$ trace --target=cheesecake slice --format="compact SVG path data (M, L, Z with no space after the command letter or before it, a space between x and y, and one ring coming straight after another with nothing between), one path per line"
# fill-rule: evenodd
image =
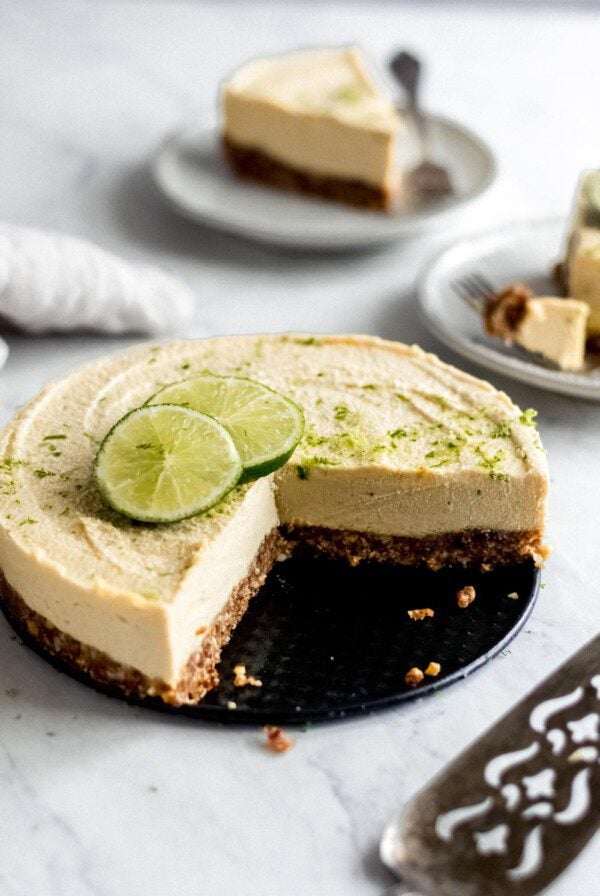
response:
M222 139L227 161L237 173L282 189L293 190L366 208L385 209L391 206L399 190L399 174L396 162L396 144L401 122L389 95L370 75L359 49L347 48L302 50L285 55L252 61L235 72L223 85Z
M526 286L515 284L487 302L484 313L484 322L488 334L501 338L508 345L517 345L530 352L538 354L553 362L562 370L575 371L584 368L587 324L591 309L586 302L558 297L536 297Z
M565 266L566 292L568 296L586 302L590 308L590 314L588 322L588 332L596 337L600 332L600 171L587 171L582 174L577 188L567 246L567 254Z
M0 594L7 615L45 649L103 684L112 684L131 694L156 695L173 704L198 701L218 680L216 668L222 647L277 559L295 552L330 555L353 564L366 561L441 567L453 564L479 568L542 559L548 475L545 456L530 412L520 411L505 394L415 348L370 337L286 335L206 339L139 348L94 362L44 389L6 428L0 440ZM104 502L93 481L93 463L99 442L124 414L145 402L167 383L206 371L253 378L292 398L303 408L307 425L303 439L288 462L273 475L239 486L207 513L169 525L140 525L114 512Z

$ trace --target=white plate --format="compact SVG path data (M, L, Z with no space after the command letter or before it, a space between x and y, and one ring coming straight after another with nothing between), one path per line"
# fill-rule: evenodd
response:
M151 161L152 175L158 188L174 208L191 219L256 240L307 249L344 249L366 247L407 237L444 221L481 195L493 182L496 171L493 155L487 146L470 131L451 121L437 116L429 116L433 158L449 168L458 195L429 205L425 209L390 213L359 210L314 198L283 192L240 179L231 172L222 159L217 128L195 126L182 128L163 143ZM401 164L411 166L418 157L415 136L409 127L402 148Z
M419 287L419 303L422 316L426 324L440 340L460 354L488 368L516 379L555 392L600 401L600 371L597 367L581 373L569 373L545 367L536 360L507 347L485 333L480 315L474 311L455 293L452 284L466 275L477 273L485 277L498 289L516 281L525 281L539 294L556 295L556 288L551 279L551 267L560 256L564 242L565 222L562 218L509 225L493 232L460 242L442 253L422 277Z

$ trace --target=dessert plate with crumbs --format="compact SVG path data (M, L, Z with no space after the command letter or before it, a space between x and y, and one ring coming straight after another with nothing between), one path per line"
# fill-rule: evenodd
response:
M600 401L600 356L587 352L582 370L563 370L536 354L526 352L517 345L508 345L488 334L484 329L481 311L465 292L465 285L474 282L489 284L499 293L511 284L527 284L537 296L560 296L552 270L561 257L561 247L565 242L566 223L562 217L507 225L474 238L464 240L445 250L432 264L421 279L419 287L419 304L421 316L428 327L442 342L463 356L501 374L543 389L584 399Z

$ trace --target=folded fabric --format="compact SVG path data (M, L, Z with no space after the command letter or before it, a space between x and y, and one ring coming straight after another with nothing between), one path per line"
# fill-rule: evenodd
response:
M0 230L0 316L19 328L29 332L89 331L115 334L122 333L156 334L181 330L193 318L194 296L191 290L179 280L154 267L129 263L89 242L76 237L21 226L1 225Z

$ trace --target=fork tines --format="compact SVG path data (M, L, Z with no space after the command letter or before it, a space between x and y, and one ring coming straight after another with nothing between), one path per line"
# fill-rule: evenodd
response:
M483 275L476 273L472 273L462 277L451 284L453 291L475 311L481 314L487 300L496 294L496 290L490 281Z

